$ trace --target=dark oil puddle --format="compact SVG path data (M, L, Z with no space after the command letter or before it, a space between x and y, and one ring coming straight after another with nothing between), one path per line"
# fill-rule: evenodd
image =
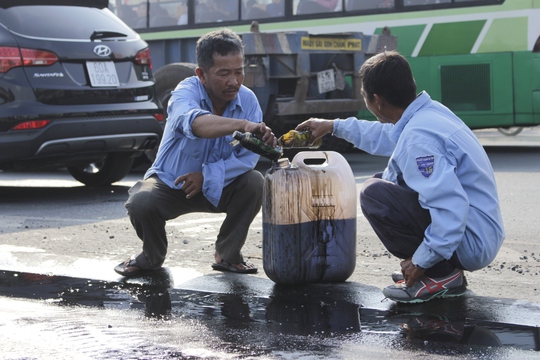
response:
M347 343L352 344L369 341L373 337L379 339L375 342L390 349L421 350L443 355L470 354L472 348L485 354L488 349L510 348L535 352L540 350L540 332L537 326L512 324L471 318L466 301L457 299L430 302L413 306L393 306L387 309L364 308L344 286L334 291L321 290L318 286L274 287L270 296L259 296L241 288L226 293L199 291L174 288L170 272L165 268L139 282L107 281L8 271L0 271L0 296L10 298L46 300L60 306L135 310L145 317L167 321L178 319L197 322L222 339L222 350L252 356L261 356L270 352L287 350L300 351L306 350L324 352Z

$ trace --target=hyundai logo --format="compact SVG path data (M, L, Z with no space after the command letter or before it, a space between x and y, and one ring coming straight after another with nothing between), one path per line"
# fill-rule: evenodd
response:
M105 57L109 56L112 52L110 48L108 46L102 45L97 45L93 50L93 52L97 55L101 57Z

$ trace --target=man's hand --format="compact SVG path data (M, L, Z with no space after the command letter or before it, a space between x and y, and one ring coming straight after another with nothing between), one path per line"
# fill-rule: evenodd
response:
M177 186L183 182L181 189L186 193L186 198L189 199L193 197L202 190L203 181L203 177L202 172L192 172L180 176L175 180L174 184Z
M400 263L405 282L408 287L413 286L416 281L424 274L425 270L419 268L413 265L412 261L412 257L405 260L404 260Z
M333 131L333 120L322 119L316 118L311 118L303 122L296 127L295 130L300 131L311 131L310 145L314 142L319 138Z
M274 134L270 128L266 126L265 122L257 123L247 122L244 127L244 132L248 132L252 133L256 135L268 146L275 147L277 144L277 140Z

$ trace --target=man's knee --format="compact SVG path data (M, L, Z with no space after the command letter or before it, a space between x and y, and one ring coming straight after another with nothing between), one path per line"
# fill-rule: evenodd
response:
M148 189L139 187L136 191L131 191L128 199L125 206L130 217L143 217L147 215L152 209L154 203L151 199L153 193Z
M225 212L232 207L235 208L241 208L245 210L253 207L260 208L262 201L262 197L264 182L264 178L259 171L252 170L240 176L232 183L226 187L220 201L220 209Z
M367 203L372 203L376 199L380 199L381 195L387 192L387 186L393 186L393 184L387 181L383 180L379 178L369 178L364 184L361 190L360 195L360 204Z
M243 175L244 177L242 184L242 193L247 196L251 196L255 198L259 198L262 197L263 188L264 184L264 178L260 172L253 170Z

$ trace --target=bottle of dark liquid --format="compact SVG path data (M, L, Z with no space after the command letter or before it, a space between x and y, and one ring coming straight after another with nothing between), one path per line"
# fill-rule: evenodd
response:
M273 147L265 145L262 140L251 133L248 132L244 133L237 131L233 132L233 138L240 143L243 147L256 153L264 157L273 161L277 161L284 154L280 146ZM237 145L232 143L231 143L233 145Z

